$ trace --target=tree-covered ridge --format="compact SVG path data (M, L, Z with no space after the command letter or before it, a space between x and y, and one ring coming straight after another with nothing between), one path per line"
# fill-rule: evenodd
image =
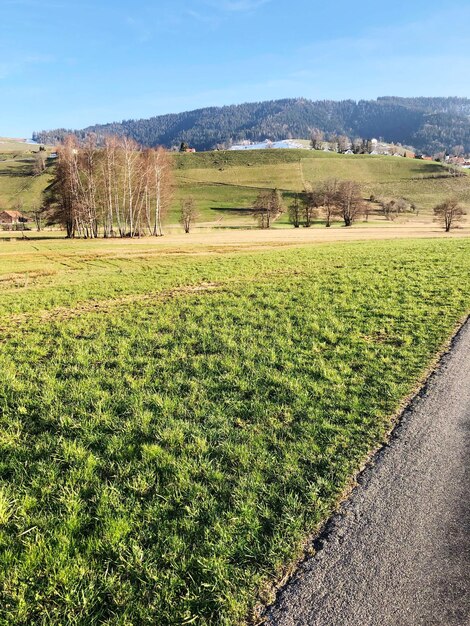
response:
M318 128L327 133L337 133L355 137L382 137L385 141L414 146L417 150L433 154L438 151L449 150L456 145L462 145L466 151L470 152L470 100L465 98L412 98L382 97L375 100L314 101L303 99L288 99L201 109L182 113L157 116L147 119L131 120L91 126L81 130L59 129L34 133L32 137L43 143L54 143L63 139L66 134L72 133L81 139L94 132L100 141L106 135L126 136L145 146L152 147L162 145L170 148L185 142L201 151L245 140L253 141L278 140L290 137L308 137L312 128Z

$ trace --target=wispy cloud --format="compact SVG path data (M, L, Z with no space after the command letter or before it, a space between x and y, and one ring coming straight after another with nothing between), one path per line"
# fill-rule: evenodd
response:
M190 9L186 10L185 15L206 26L216 29L220 27L234 14L243 15L252 15L258 8L271 2L273 0L202 0L202 4L199 9Z
M143 43L147 42L151 39L153 34L152 31L144 20L133 17L132 16L128 16L125 21L130 28L136 36L139 43Z
M470 8L454 10L450 9L430 15L420 21L411 21L393 25L371 28L355 37L329 38L325 35L314 42L294 49L288 59L279 56L272 66L276 67L277 78L284 78L291 82L290 93L300 93L313 98L367 98L390 94L399 95L468 95L468 86L464 79L470 59L470 37L467 30ZM452 46L437 46L436 41L452 41Z
M240 13L252 12L262 6L272 1L270 0L205 0L205 3L213 7L213 8L227 12Z
M470 47L470 37L468 33L467 25L470 18L470 8L467 7L454 12L450 8L443 12L433 14L418 22L410 22L401 24L370 29L366 32L354 37L346 37L326 40L322 39L298 49L297 54L301 57L327 61L333 57L344 58L346 64L351 59L363 58L371 63L379 63L383 60L413 58L417 61L428 58L432 60L438 57L448 57L452 55L456 58L468 57L468 51ZM452 46L440 46L435 43L441 40L452 41ZM410 42L415 43L410 47ZM457 49L459 54L454 54Z
M18 56L13 62L0 62L0 80L5 79L22 71L32 65L52 63L55 61L55 57L47 54L27 54L22 56Z
M47 9L59 9L66 8L67 4L63 2L51 0L53 1L31 0L3 0L2 4L5 7L25 7Z
M207 25L211 27L216 27L220 26L222 21L220 15L198 11L191 9L186 10L186 15L199 22Z

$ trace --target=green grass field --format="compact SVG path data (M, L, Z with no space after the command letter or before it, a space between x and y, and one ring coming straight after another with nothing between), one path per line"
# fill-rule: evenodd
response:
M304 539L329 514L368 452L382 441L403 398L412 391L457 324L470 310L470 239L439 239L326 245L258 251L232 252L186 247L177 254L149 244L128 242L0 241L0 624L11 626L177 625L232 626L243 623L267 588L301 552Z

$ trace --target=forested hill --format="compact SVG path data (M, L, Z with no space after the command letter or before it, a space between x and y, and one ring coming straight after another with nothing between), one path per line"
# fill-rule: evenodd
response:
M413 146L418 150L431 154L460 145L470 153L470 98L413 98L381 97L376 100L314 101L303 99L289 99L201 109L182 113L157 116L148 119L132 120L92 126L76 131L61 129L33 133L33 138L43 143L55 143L73 131L80 139L91 133L95 133L100 141L106 134L125 135L146 146L164 145L170 148L184 141L199 150L205 150L243 140L260 141L267 139L276 140L288 138L307 138L314 127L328 133L344 134L351 137L376 138L382 137L385 141Z

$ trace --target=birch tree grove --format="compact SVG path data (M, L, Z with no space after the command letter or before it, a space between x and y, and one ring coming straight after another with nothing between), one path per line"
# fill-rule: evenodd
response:
M88 137L84 145L79 146L76 139L70 135L57 150L58 156L55 177L46 195L46 215L49 223L60 223L67 229L67 237L95 238L101 235L105 237L137 237L149 235L163 236L163 218L171 200L172 188L172 159L163 148L142 150L132 139L111 137L106 138L104 147L97 148L94 136Z

